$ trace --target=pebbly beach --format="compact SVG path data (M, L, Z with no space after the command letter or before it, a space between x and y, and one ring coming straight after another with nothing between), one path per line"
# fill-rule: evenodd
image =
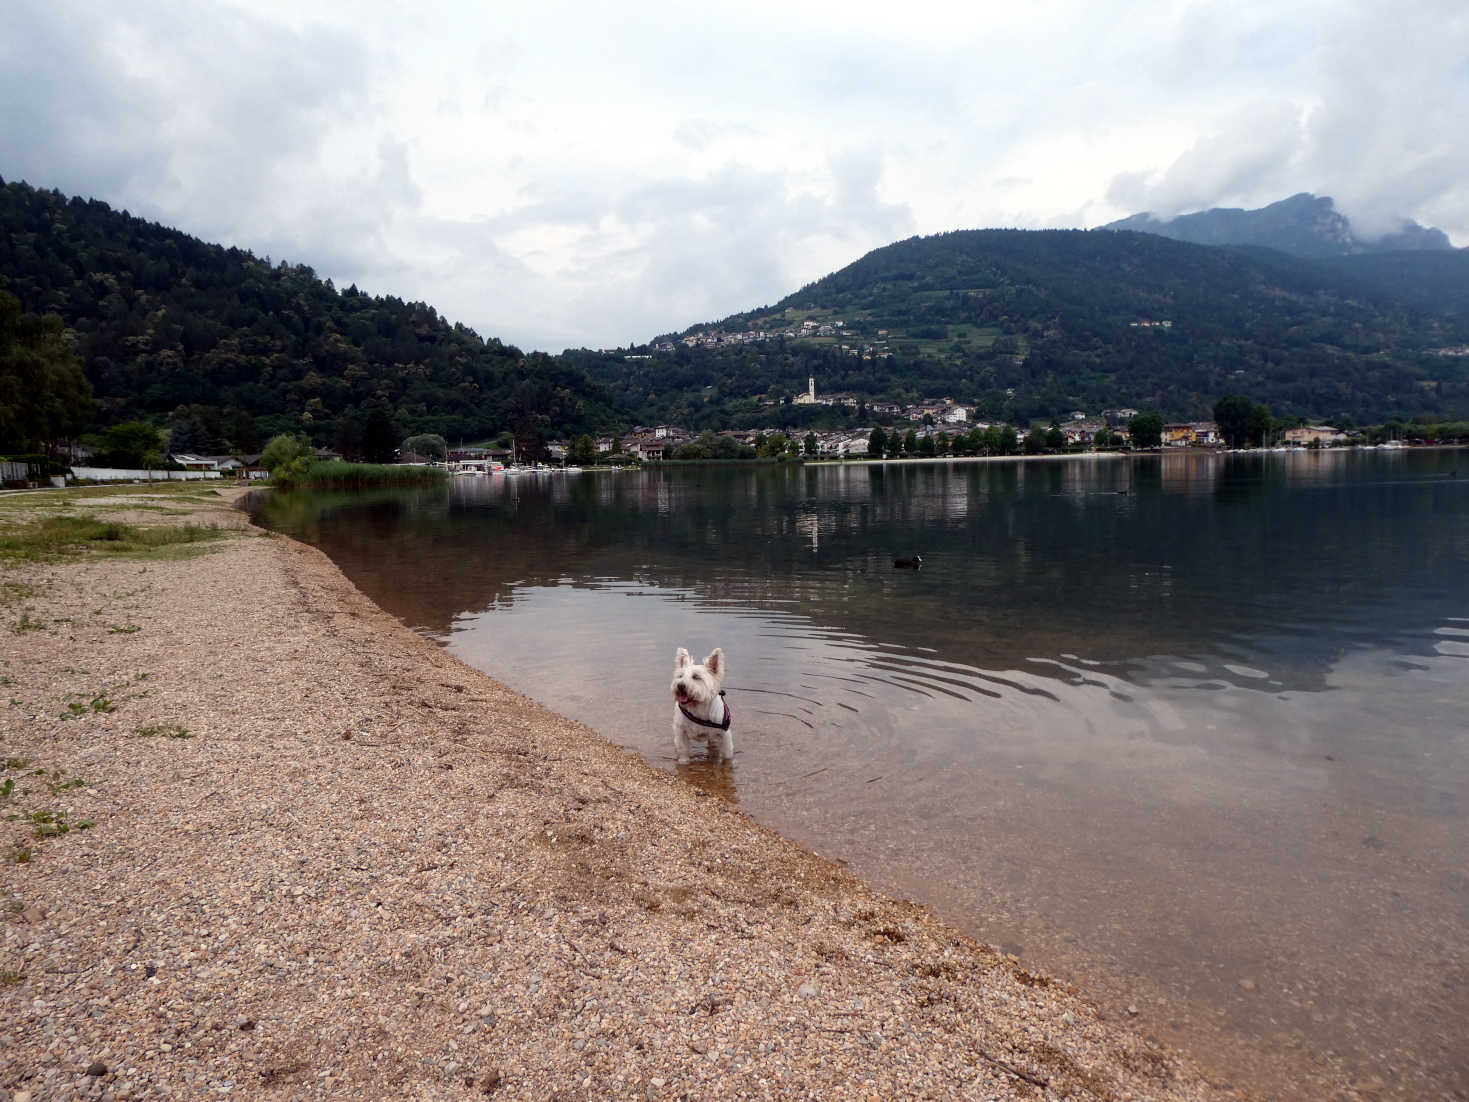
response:
M77 497L51 493L0 514L6 531L42 515L89 512L121 525L214 525L220 535L174 556L80 551L3 563L5 720L0 727L0 1099L244 1099L703 1098L1207 1100L1239 1095L1070 988L943 924L922 906L877 892L842 867L756 824L734 807L464 665L372 604L317 550L256 528L232 504L239 490L134 488Z

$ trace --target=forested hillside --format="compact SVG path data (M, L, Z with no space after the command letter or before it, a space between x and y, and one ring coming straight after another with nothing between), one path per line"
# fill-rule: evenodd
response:
M27 314L57 313L70 330L96 399L95 429L138 418L181 424L202 450L253 449L276 431L306 431L318 443L352 449L369 417L386 413L397 433L435 432L454 442L519 428L552 437L597 430L623 420L604 390L560 358L522 352L442 319L430 305L335 288L304 265L276 263L235 248L223 248L89 201L12 182L0 185L0 289L15 295Z
M769 306L679 335L765 331L766 342L677 351L681 388L711 386L734 397L742 383L793 394L815 373L821 388L876 396L914 390L976 402L985 415L1019 420L1116 405L1157 410L1171 417L1201 417L1226 393L1245 393L1281 415L1375 420L1426 413L1446 418L1469 416L1469 358L1442 353L1469 342L1469 256L1462 251L1399 253L1306 261L1269 250L1198 246L1132 232L979 230L915 238L887 246ZM802 338L802 324L833 326L843 324L826 338Z
M70 434L78 416L93 430L144 418L199 451L252 450L274 433L303 431L352 455L370 422L376 435L436 432L455 443L511 431L543 437L569 436L661 422L704 428L870 425L869 403L945 396L975 407L979 416L1019 423L1125 406L1186 419L1205 418L1223 394L1244 395L1282 417L1353 419L1360 423L1427 415L1440 420L1469 419L1469 255L1452 249L1306 259L1267 249L1202 246L1137 232L973 230L907 240L879 249L772 305L623 351L528 355L441 318L430 305L335 288L310 269L207 243L90 201L11 183L0 185L0 288L20 301L1 356L56 384L76 409L51 409L46 434L15 435L23 410L5 396L20 371L0 391L0 451ZM819 393L848 392L861 401L848 406L792 403L814 375ZM68 341L91 384L95 407L78 394L74 368L56 358ZM66 334L39 322L47 313L60 314Z

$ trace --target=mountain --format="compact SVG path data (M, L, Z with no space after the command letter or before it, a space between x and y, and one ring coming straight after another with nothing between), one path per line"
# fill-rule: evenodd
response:
M1299 257L1316 258L1400 251L1449 251L1454 247L1442 230L1424 227L1404 218L1397 232L1375 239L1363 239L1354 232L1347 217L1336 210L1332 198L1301 193L1259 209L1215 208L1162 221L1150 213L1139 214L1105 225L1102 229L1144 232L1195 244L1269 247Z
M603 389L566 361L541 354L527 354L444 319L428 304L366 294L353 286L339 291L307 266L276 263L112 210L107 204L0 180L0 290L14 295L28 314L58 313L73 338L97 400L97 428L134 419L189 421L189 435L213 452L230 445L250 451L275 432L307 432L318 443L350 447L373 412L386 413L399 436L436 431L454 443L521 427L548 437L595 431L628 420Z
M1455 249L1306 259L1267 249L1204 247L1137 232L972 230L915 238L885 246L774 304L654 340L666 352L636 363L588 363L588 370L626 401L696 425L757 416L798 427L839 416L839 409L759 404L802 392L813 375L820 393L848 392L868 400L946 395L975 406L981 416L1022 422L1124 405L1179 418L1203 418L1222 394L1243 393L1281 415L1378 421L1423 413L1447 419L1469 416L1469 357L1440 354L1469 343L1469 253Z
M90 201L0 180L0 286L30 315L58 313L97 398L96 428L146 418L214 451L227 443L244 449L279 431L307 431L317 443L345 446L386 415L397 433L439 432L453 443L509 431L565 436L661 422L693 428L871 426L870 404L947 396L975 408L980 417L1021 423L1127 406L1180 419L1206 418L1219 396L1238 392L1284 416L1380 422L1392 417L1469 418L1469 354L1469 295L1469 251L1441 249L1304 258L1265 248L1202 246L1139 232L970 230L902 240L874 251L774 304L656 339L638 350L529 355L442 318L430 305L335 287L309 269L214 245ZM852 405L795 404L813 376L820 394L849 393ZM0 430L7 416L5 349L0 350Z

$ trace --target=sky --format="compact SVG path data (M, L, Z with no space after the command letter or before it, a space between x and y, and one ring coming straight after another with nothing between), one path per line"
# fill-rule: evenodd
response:
M206 239L312 267L338 285L432 304L447 318L527 350L623 346L769 303L893 240L956 229L1092 227L1147 209L1162 217L1218 206L1258 207L1302 191L1332 196L1364 237L1392 230L1401 216L1443 229L1457 246L1469 245L1469 11L1465 0L1177 0L1062 0L874 3L744 0L740 3L302 0L7 0L0 28L0 177L97 199Z

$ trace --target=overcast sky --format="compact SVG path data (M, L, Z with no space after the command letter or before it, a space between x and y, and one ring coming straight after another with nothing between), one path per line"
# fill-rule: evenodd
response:
M888 242L914 235L973 227L1091 227L1146 209L1164 216L1216 206L1260 206L1303 190L1332 195L1360 229L1382 232L1398 214L1444 229L1458 246L1469 245L1469 5L1463 0L1330 0L927 2L568 3L206 0L5 0L0 37L0 176L93 197L210 240L309 265L338 284L430 302L449 318L528 349L620 346L770 302Z

